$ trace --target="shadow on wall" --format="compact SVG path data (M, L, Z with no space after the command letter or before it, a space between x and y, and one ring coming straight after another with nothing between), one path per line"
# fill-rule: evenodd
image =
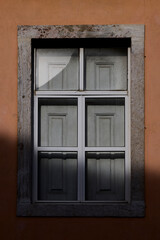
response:
M74 239L73 235L79 233L76 239L82 239L84 233L89 240L92 235L92 239L96 239L99 235L103 240L106 237L112 237L109 239L117 239L117 234L121 233L123 237L128 235L132 239L141 239L141 235L142 233L145 239L156 239L158 240L160 236L158 232L160 220L160 210L159 206L160 192L160 178L159 169L156 171L146 170L145 180L146 196L146 217L141 219L129 219L124 218L118 219L105 218L101 219L89 218L60 218L58 221L57 218L22 218L18 217L16 221L16 211L17 187L17 137L14 138L8 135L1 135L0 142L0 172L1 192L3 193L0 198L1 232L2 239L32 239L32 236L39 236L41 240L42 237L49 236L51 237L54 231L54 236L59 236L59 239L62 239L67 231L69 238ZM19 223L17 230L17 237L14 238L16 229L17 220ZM80 227L84 228L84 230L79 232ZM116 231L110 231L115 228L116 228ZM151 233L152 231L152 238L151 238ZM41 224L45 222L46 224ZM21 150L22 146L20 146Z
M62 179L63 176L69 178L70 183L76 178L77 166L77 156L75 152L68 153L70 152L56 153L57 154L51 153L41 152L39 156L40 162L39 172L40 172L40 176L39 181L41 186L41 179L43 179L42 175L44 175L47 171L49 172L45 175L49 177L45 181L45 185L49 186L50 191L49 195L53 195L54 191L58 195L63 190L62 186L67 187ZM17 154L17 139L12 137L6 136L2 137L1 134L0 143L0 161L1 165L0 172L0 177L3 191L7 193L3 196L10 196L12 199L16 194L17 172L17 163L18 159ZM152 202L157 202L160 197L160 191L157 190L160 188L160 178L159 169L153 172L151 168L150 170L146 170L145 181L145 185L146 191L148 188L150 193L148 197L154 201ZM96 171L95 168L95 159L101 159L99 162L99 167L102 171L104 167L110 166L110 162L115 160L114 159L113 155L111 160L110 156L106 158L104 156L99 155L95 157L93 156L89 157L91 163L91 158L94 161L93 166L88 167L88 171L91 171L92 176ZM101 179L100 180L102 185L101 190L104 191L110 187ZM19 147L21 153L23 156L23 146L21 143ZM75 199L76 186L73 186L73 193ZM31 159L29 156L30 162L28 163L31 168ZM54 176L52 179L52 175L56 175L56 179ZM102 173L102 178L103 178L104 170ZM26 179L30 177L26 175ZM46 188L43 185L42 189ZM106 160L105 164L105 158L110 160ZM102 161L102 167L100 166L101 164ZM122 156L119 157L122 159ZM20 161L20 165L22 164ZM65 171L65 173L62 172ZM12 193L12 195L9 194Z
M9 239L5 237L8 236L9 232L14 232L13 228L15 227L16 206L17 196L17 168L18 164L17 149L17 136L13 137L8 134L3 134L3 132L0 136L0 187L1 191L0 204L0 226L1 224L0 231L0 236L5 232L5 234L2 238L0 237L0 239ZM12 235L11 237L10 239L12 239Z

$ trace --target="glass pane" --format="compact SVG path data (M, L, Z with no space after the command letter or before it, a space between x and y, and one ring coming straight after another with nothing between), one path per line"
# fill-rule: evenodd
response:
M99 99L101 98L89 99L90 98L86 99L86 134L87 132L86 141L86 146L93 147L107 147L120 146L124 146L124 130L125 132L124 121L125 99L123 98L105 98Z
M119 49L119 48L112 49L112 48L99 48L95 49L86 49L85 52L86 77L85 75L86 81L86 89L89 90L127 90L127 49L123 48Z
M75 152L39 152L38 165L38 200L77 200L77 153Z
M78 74L79 70L78 55L78 49L37 49L36 68L36 90L77 90L78 88Z
M111 201L124 200L124 165L125 153L123 152L87 152L86 155L86 200L88 200Z
M77 146L77 99L69 99L63 98L65 99L51 98L53 99L48 98L50 99L39 99L39 145L42 146L66 147L73 146Z

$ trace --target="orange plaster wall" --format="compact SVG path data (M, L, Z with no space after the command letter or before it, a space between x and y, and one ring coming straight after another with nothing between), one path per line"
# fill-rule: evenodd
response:
M95 239L108 240L120 239L133 240L160 240L160 156L159 152L160 148L160 47L160 0L47 0L0 0L0 105L0 239L11 240L53 239L64 240ZM47 25L53 25L97 24L145 24L145 123L146 127L145 142L145 163L146 217L129 219L125 218L28 218L16 217L16 192L17 170L17 25Z

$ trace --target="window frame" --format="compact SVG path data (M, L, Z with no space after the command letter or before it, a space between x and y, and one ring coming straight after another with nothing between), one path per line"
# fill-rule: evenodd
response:
M143 217L145 212L144 197L144 25L103 25L93 26L87 25L85 26L19 26L18 29L18 112L19 115L18 120L18 188L17 211L17 216L97 216L102 217L106 216L129 217ZM53 202L34 202L32 196L32 187L34 171L34 167L32 166L33 138L32 134L34 131L32 124L33 120L33 113L32 115L34 101L32 92L34 72L32 66L33 57L31 54L31 42L33 38L49 39L74 38L114 38L118 39L125 38L131 38L131 51L129 51L129 57L127 58L131 60L128 65L128 78L132 80L128 89L128 93L131 98L131 103L126 107L131 114L131 151L126 151L131 154L131 163L129 163L131 168L131 174L128 167L128 180L131 176L131 189L130 191L131 197L128 197L128 201L116 202L67 202L63 203ZM81 82L81 88L83 85L82 80ZM130 184L130 181L126 181Z

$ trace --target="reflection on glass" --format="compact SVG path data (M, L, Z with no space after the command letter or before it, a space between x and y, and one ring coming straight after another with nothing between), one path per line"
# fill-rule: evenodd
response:
M107 147L120 146L124 146L124 112L125 101L124 98L105 98L99 99L101 98L89 99L90 98L86 99L86 134L87 132L86 141L86 146L91 147Z
M64 99L53 98L51 99L39 99L39 145L42 146L67 147L72 146L77 146L77 99Z
M78 88L78 74L79 70L78 61L78 49L67 49L63 48L65 49L37 49L36 62L36 90L61 90L59 91L66 90L77 90Z
M62 201L77 200L77 153L75 152L39 152L38 165L38 200L53 200Z
M90 200L95 201L93 200L106 201L117 201L124 200L124 162L125 156L124 152L87 152L86 155L86 200Z
M89 90L127 90L127 49L123 48L119 49L119 48L112 49L112 48L99 48L95 49L86 49L85 52L85 61L86 71L85 69L86 74L85 79L86 77L86 89Z

